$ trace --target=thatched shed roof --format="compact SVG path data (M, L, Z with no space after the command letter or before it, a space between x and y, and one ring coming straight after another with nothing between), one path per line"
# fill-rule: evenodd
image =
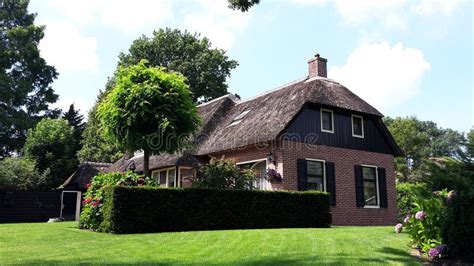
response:
M90 183L92 178L100 172L106 172L107 170L112 164L108 163L92 162L85 162L80 164L78 168L61 186L62 188L75 189L85 189L87 184Z

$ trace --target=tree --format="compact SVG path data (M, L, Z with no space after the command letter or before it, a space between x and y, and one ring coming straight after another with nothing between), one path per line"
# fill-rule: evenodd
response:
M198 169L196 176L192 178L192 186L200 188L235 189L239 189L244 190L253 189L253 183L255 180L255 173L251 170L242 170L237 167L234 161L221 159L220 160L212 159L209 163Z
M211 48L211 42L206 38L200 38L200 34L192 34L186 31L182 32L176 29L172 30L168 28L154 31L152 38L143 36L133 42L128 52L120 54L119 59L119 66L128 66L137 64L143 59L148 60L151 66L161 66L171 70L179 72L185 76L192 93L193 102L204 102L221 96L227 93L227 87L226 80L230 75L230 71L235 68L238 64L235 60L231 60L226 56L226 52L223 49Z
M48 172L41 174L38 170L36 166L36 162L34 160L22 157L16 157L11 158L6 158L0 162L0 190L38 190L44 188L47 181Z
M417 173L424 161L430 157L458 157L462 146L463 146L464 138L462 134L454 130L441 128L435 123L431 121L421 121L414 117L408 117L404 118L398 117L396 118L385 118L384 120L390 131L397 143L404 152L406 157L395 159L396 165L396 169L401 175L403 181L407 181L414 176L412 175Z
M82 133L85 127L85 123L83 122L84 118L79 112L80 111L75 109L74 104L71 104L67 112L63 113L63 120L64 118L67 122L68 120L69 125L73 127L74 131L73 135L74 143L74 154L75 154L80 150L81 146L82 137Z
M137 65L126 67L120 67L117 72L115 86L100 103L98 109L98 116L105 134L126 149L133 151L140 149L144 151L144 175L149 178L149 154L157 154L162 152L171 153L184 149L188 138L197 130L200 120L190 92L184 76L173 71L167 72L163 67L148 67L145 59Z
M106 162L110 163L114 162L123 156L124 152L118 145L115 141L112 141L104 136L101 132L101 128L100 121L97 116L97 112L98 106L100 102L105 96L105 92L100 92L100 93L94 105L91 109L88 114L88 121L82 134L81 148L78 153L78 157L80 161L85 161Z
M234 10L240 10L241 12L245 12L249 10L252 6L257 5L259 4L260 0L228 0L229 8L230 8Z
M44 117L53 117L59 115L59 110L49 110L49 104L57 101L57 97L50 85L57 76L55 68L48 65L40 55L37 45L44 36L44 26L34 26L35 14L28 13L27 7L29 2L25 0L5 0L0 11L0 135L0 157L7 156L13 151L17 151L24 145L26 131Z
M73 173L77 166L77 162L74 150L73 136L74 132L73 127L69 125L67 121L63 119L52 119L48 118L40 121L35 128L28 130L27 139L23 148L24 156L37 162L38 170L42 173L49 170L49 177L48 184L49 188L54 188L59 186L67 177Z

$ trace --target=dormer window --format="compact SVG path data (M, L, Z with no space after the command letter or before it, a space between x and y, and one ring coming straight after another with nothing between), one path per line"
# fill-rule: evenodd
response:
M234 118L232 122L228 125L228 127L236 125L240 123L243 119L250 111L251 110L245 110L242 112Z
M364 128L363 117L358 115L352 115L352 135L353 137L364 138Z
M321 131L324 132L330 133L334 133L334 122L333 111L331 110L325 109L321 109Z

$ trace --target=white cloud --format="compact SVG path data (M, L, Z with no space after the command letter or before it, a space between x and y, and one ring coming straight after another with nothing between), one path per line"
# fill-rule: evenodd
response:
M98 70L98 60L96 52L97 45L95 37L91 37L83 36L73 24L62 21L63 22L46 22L45 37L40 41L39 48L42 56L44 57L48 64L55 66L59 72L79 71L84 70Z
M421 88L421 83L423 76L431 67L420 50L413 48L405 48L401 42L391 47L387 42L365 44L355 49L354 49L347 59L346 64L340 67L336 66L329 69L329 77L341 83L374 106L382 110L386 110L395 106L411 98L419 93Z
M70 20L77 24L81 25L94 24L98 22L104 25L126 33L134 32L150 25L157 25L171 18L172 13L171 8L171 2L167 0L162 1L146 0L136 0L132 1L126 0L77 0L73 1L55 0L49 0L44 2L54 9L66 19Z
M446 1L432 0L420 0L416 1L400 0L338 0L331 1L325 0L293 0L294 3L302 5L312 5L333 4L337 11L342 17L345 23L352 26L359 26L368 23L379 23L388 29L405 29L408 25L409 15L429 16L435 14L446 15L452 15L455 10L460 6L461 0L450 0Z
M219 48L228 49L234 44L236 35L247 27L249 20L252 15L253 11L245 12L234 11L234 10L228 8L227 1L217 0L201 0L199 3L199 8L198 12L193 11L185 15L182 25L185 28L191 31L195 31L200 33L205 37L209 38L214 46Z

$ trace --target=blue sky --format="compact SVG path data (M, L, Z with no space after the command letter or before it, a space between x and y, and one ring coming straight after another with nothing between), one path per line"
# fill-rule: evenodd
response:
M239 93L244 99L307 75L307 60L317 53L328 59L328 76L344 85L363 98L387 116L399 116L416 115L419 119L436 121L440 126L467 132L473 125L474 110L473 79L473 5L472 1L400 0L385 1L375 0L350 1L346 0L297 0L277 1L263 0L247 14L228 9L224 0L205 1L101 0L31 0L30 11L38 13L37 23L46 25L45 37L40 44L41 53L48 63L56 67L60 75L53 85L60 98L56 106L66 108L72 101L85 113L90 108L116 66L118 53L127 50L133 40L144 34L149 36L155 28L170 27L199 32L210 39L215 47L226 49L230 57L238 61L240 65L233 71L228 83L231 92Z

